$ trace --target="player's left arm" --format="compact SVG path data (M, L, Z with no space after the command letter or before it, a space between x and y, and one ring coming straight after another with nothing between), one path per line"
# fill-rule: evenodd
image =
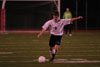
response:
M83 19L83 17L81 16L73 18L69 21L74 21L79 19Z

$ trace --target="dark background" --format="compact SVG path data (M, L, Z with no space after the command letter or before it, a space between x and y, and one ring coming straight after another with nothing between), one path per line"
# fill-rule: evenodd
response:
M27 2L29 1L25 2L21 2L15 1L13 3L13 1L11 2L6 2L6 7L5 5L6 11L6 30L28 30L41 29L41 26L48 20L52 18L52 13L55 9L56 11L56 8L54 4L52 4L52 2ZM81 20L74 21L75 23L73 25L73 29L83 29L87 30L92 29L100 29L100 4L99 0L94 0L96 1L92 0L61 0L61 8L60 6L61 10L60 8L61 12L61 19L63 15L63 14L66 9L66 8L70 8L70 10L72 13L73 17L79 16L83 16L84 18ZM3 2L0 2L0 7L2 3Z
M74 18L76 15L76 11L77 11L77 15L77 16L81 16L80 15L84 17L84 19L80 22L82 23L78 23L77 26L78 29L100 29L100 19L99 21L100 17L100 1L98 0L65 0L61 0L61 15L62 17L63 13L66 9L66 8L70 8L71 11ZM76 6L76 1L77 1L77 6ZM77 7L77 10L76 9L76 7ZM87 6L87 10L86 8Z

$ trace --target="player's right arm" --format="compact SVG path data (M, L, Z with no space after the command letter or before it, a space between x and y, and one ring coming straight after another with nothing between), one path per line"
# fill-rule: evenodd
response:
M50 24L50 21L47 21L42 27L42 29L38 35L37 34L38 39L45 31L45 29L46 31Z
M40 37L45 31L43 28L38 35L37 37L40 38Z

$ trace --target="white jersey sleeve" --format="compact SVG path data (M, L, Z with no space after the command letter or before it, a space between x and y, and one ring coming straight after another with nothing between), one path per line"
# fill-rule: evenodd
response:
M70 24L71 23L71 19L63 19L64 23L64 25Z
M48 21L41 27L45 30L47 30L50 25L50 21Z

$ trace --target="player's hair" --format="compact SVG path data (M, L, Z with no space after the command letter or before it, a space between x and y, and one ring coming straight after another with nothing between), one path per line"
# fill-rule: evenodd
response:
M59 16L59 12L58 11L54 11L53 14L53 16Z

